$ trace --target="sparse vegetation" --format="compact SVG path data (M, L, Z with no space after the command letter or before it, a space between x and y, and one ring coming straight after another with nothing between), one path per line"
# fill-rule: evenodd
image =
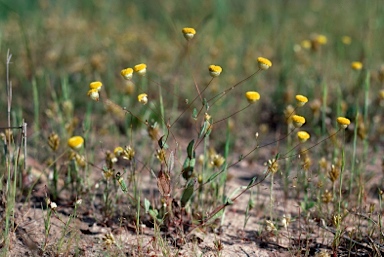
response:
M381 2L317 1L276 3L252 1L187 1L181 5L171 1L81 1L74 3L43 0L34 2L2 1L0 31L1 76L5 82L0 104L1 168L0 178L1 256L228 256L238 253L254 256L270 252L287 256L380 256L384 253L383 214L384 69L381 39L384 35L384 6Z

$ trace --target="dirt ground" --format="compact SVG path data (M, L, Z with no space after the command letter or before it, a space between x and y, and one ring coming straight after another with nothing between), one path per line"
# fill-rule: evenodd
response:
M189 242L180 247L160 248L161 241L156 241L153 227L142 225L142 230L137 234L132 223L116 220L104 220L101 214L97 212L95 208L100 200L94 199L94 203L84 200L78 208L76 218L72 219L66 228L66 223L73 213L74 202L62 199L58 202L57 213L51 217L51 229L49 235L46 237L44 221L47 215L45 200L46 188L44 179L41 179L32 192L31 201L23 203L21 198L15 209L15 232L12 239L11 256L165 256L305 256L330 256L318 254L322 251L330 254L334 231L329 224L315 216L302 217L299 201L292 199L285 199L282 188L282 182L277 179L274 184L274 225L277 230L267 226L266 217L269 213L270 203L270 179L268 178L256 188L255 200L256 204L245 228L243 228L245 214L249 193L242 196L232 205L227 207L223 225L213 229L196 229L188 236ZM248 184L252 177L263 174L264 166L246 163L242 163L230 170L231 179L228 184L227 193L233 192L237 188ZM376 174L376 179L367 182L367 188L383 187L376 183L384 178L381 169L381 158L376 158L376 162L366 167L368 171ZM375 250L368 242L360 242L351 256L379 256L380 248ZM377 196L369 191L366 194L365 205L378 204ZM116 243L108 247L103 239L108 233L112 233ZM286 230L282 221L284 217L290 217L291 221ZM339 256L347 255L347 250L340 247ZM357 243L349 240L346 232L345 237L345 243ZM161 252L165 249L171 249L172 254ZM41 250L46 239L48 239L45 250ZM149 178L145 178L144 184L150 184ZM352 220L349 229L353 229L354 225ZM172 240L167 238L168 244L172 245Z

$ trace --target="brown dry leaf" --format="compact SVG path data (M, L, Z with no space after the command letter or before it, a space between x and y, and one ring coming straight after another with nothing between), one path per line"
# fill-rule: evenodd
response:
M157 178L157 185L160 192L163 197L169 197L170 195L170 179L168 175L166 174L161 170L160 171Z

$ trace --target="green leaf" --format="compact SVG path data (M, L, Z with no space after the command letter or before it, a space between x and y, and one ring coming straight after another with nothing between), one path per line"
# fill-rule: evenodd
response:
M190 159L194 158L195 157L195 153L193 149L194 147L194 140L193 140L188 144L187 149L187 154Z
M196 108L193 109L192 117L194 120L198 120L197 119L198 112Z
M257 176L253 177L252 179L249 183L247 187L248 188L252 186L255 182L257 180Z
M146 197L144 201L145 212L148 213L148 212L150 208L150 203L148 199L147 201Z
M210 125L208 121L204 121L203 126L201 128L198 138L201 138L206 135L208 129Z
M203 99L203 104L208 112L209 108L208 102L206 98Z
M155 209L150 209L148 213L149 213L149 214L154 220L158 220L157 218L158 214L158 211Z
M187 203L188 203L192 196L194 191L194 186L192 182L190 181L187 186L184 190L182 194L181 200L180 200L182 208L183 207L185 207Z

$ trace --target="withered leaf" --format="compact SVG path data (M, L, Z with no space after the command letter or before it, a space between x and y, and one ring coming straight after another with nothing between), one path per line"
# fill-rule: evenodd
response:
M160 192L163 197L169 197L170 195L170 179L168 175L161 170L160 171L157 178L157 185Z

